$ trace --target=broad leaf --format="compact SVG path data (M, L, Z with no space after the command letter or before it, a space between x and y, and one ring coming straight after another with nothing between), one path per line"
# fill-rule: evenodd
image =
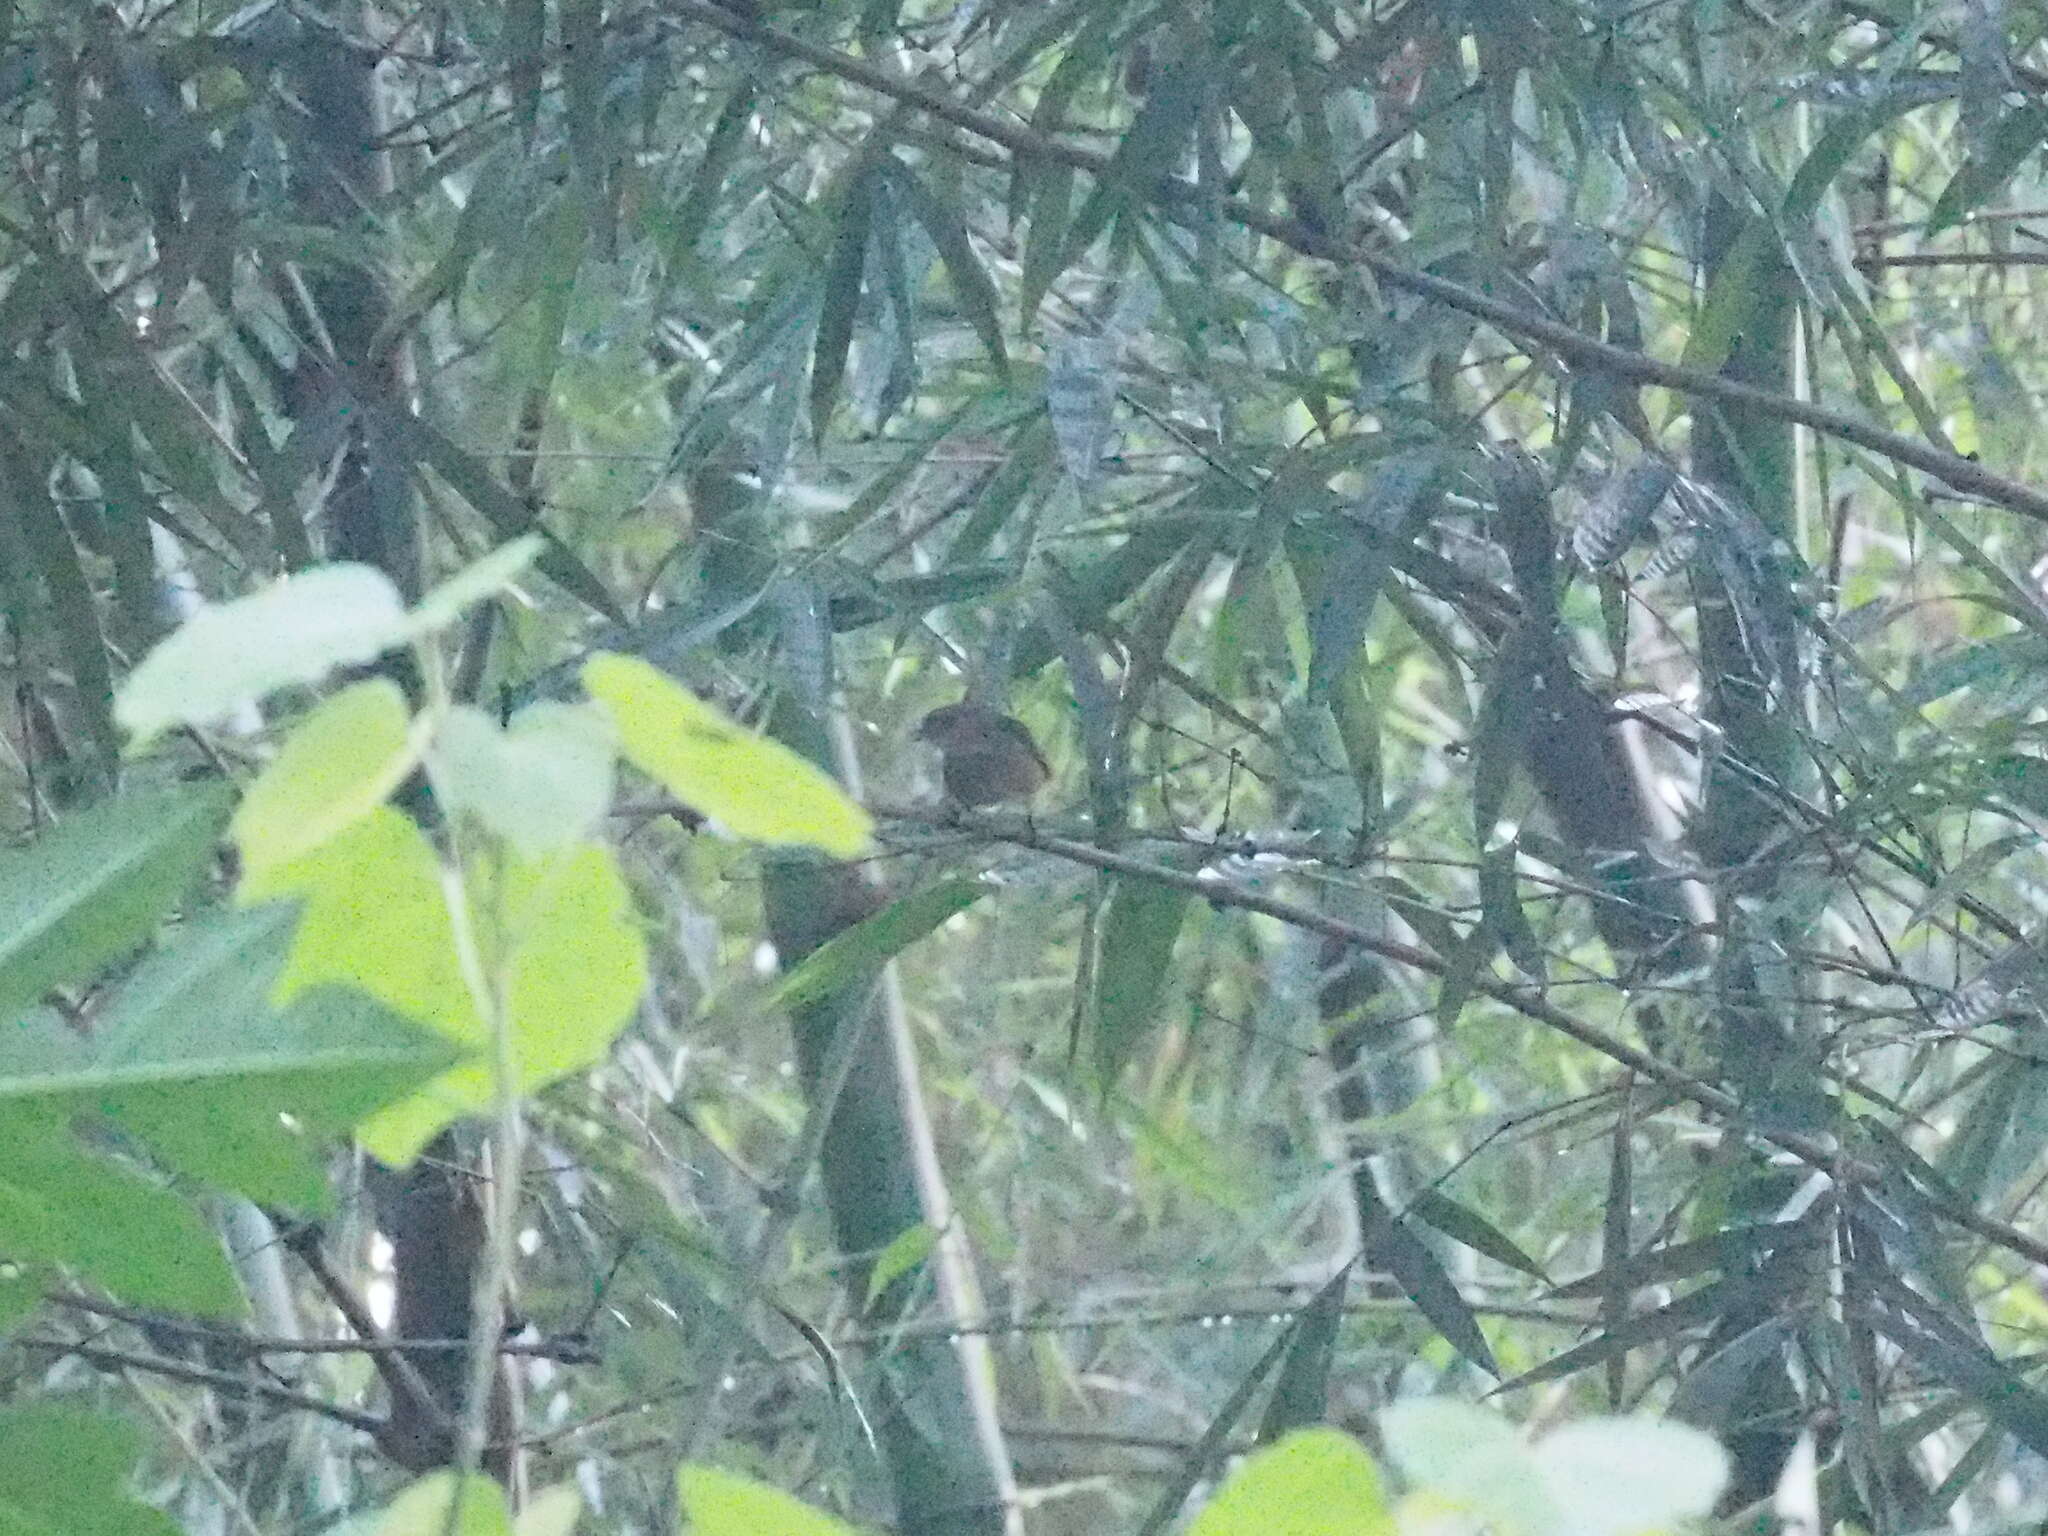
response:
M97 969L134 949L150 935L169 907L191 888L212 851L229 806L228 787L214 783L118 799L71 820L30 847L0 856L0 1021L8 1020L56 985L87 981Z
M472 871L467 885L485 964L501 973L513 1092L527 1094L598 1062L630 1019L648 982L645 941L625 882L610 849L585 843L536 859L508 858L493 871ZM416 1094L376 1114L361 1129L364 1144L385 1161L404 1165L450 1120L487 1110L497 1097L492 1051L449 1070Z
M255 875L309 852L384 802L405 779L418 757L403 692L390 679L378 678L351 685L322 703L293 729L280 753L248 789L231 825L246 871Z
M441 804L452 814L466 815L528 859L580 841L592 833L610 807L613 789L614 743L609 719L592 706L541 701L520 711L504 729L479 709L457 705L442 722L428 753L428 770Z
M803 1504L786 1493L743 1476L707 1466L685 1464L677 1473L685 1536L813 1536L856 1536L856 1528Z
M19 1405L0 1412L0 1530L11 1536L67 1536L91 1532L93 1536L177 1536L180 1528L167 1514L133 1497L127 1490L144 1450L139 1432L127 1421L60 1404Z
M781 744L747 731L642 660L601 653L584 665L583 685L610 713L627 759L686 804L720 823L735 836L762 843L809 845L841 858L852 857L868 845L872 819L820 770Z
M1188 1536L1391 1536L1396 1524L1386 1502L1377 1468L1356 1441L1334 1429L1304 1429L1251 1456L1224 1484L1188 1526Z
M117 694L115 717L140 749L173 725L209 725L283 687L318 683L340 667L363 664L408 641L411 630L397 589L384 574L364 565L335 564L306 571L243 598L204 608L162 643L130 675Z

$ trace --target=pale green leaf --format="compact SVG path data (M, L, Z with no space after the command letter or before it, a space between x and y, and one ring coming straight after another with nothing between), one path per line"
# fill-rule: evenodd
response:
M440 725L428 754L428 768L440 803L452 814L465 814L529 859L582 840L597 826L611 805L614 749L609 719L591 706L542 701L519 712L505 729L473 706L457 706Z
M1497 1414L1449 1398L1420 1398L1397 1403L1379 1416L1387 1453L1411 1486L1427 1490L1451 1506L1497 1525L1504 1532L1538 1533L1553 1530L1559 1521L1534 1458L1515 1427Z
M116 697L115 716L138 750L170 727L213 723L283 687L318 682L340 667L366 663L408 640L410 627L397 589L386 575L366 565L334 564L315 568L274 583L250 596L204 608L155 648L129 676Z
M294 897L303 903L290 954L272 996L282 1006L306 989L329 983L358 987L394 1011L462 1045L481 1046L488 1038L475 1001L461 974L438 859L417 825L387 805L378 808L312 852L287 864L244 879L237 897L246 904Z
M1728 1454L1709 1435L1687 1425L1644 1418L1605 1418L1566 1425L1544 1436L1533 1452L1559 1517L1554 1536L1628 1536L1673 1529L1710 1515L1729 1474Z
M582 1496L574 1484L560 1483L533 1493L513 1521L514 1536L570 1536L583 1511Z
M598 1062L631 1018L647 982L647 952L628 889L610 849L586 843L537 860L510 858L493 871L472 872L469 895L485 956L501 956L514 1091L527 1094ZM372 1116L361 1129L364 1145L386 1162L404 1165L451 1120L487 1109L496 1098L492 1059L487 1055L448 1071L414 1095Z
M438 631L456 622L469 608L506 590L532 566L547 545L541 535L529 533L510 540L430 590L413 610L408 623L415 634Z

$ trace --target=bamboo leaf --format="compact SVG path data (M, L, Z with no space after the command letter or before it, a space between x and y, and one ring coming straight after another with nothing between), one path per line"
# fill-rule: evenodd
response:
M1345 1263L1298 1314L1291 1329L1288 1347L1257 1435L1260 1444L1271 1444L1295 1430L1323 1423L1328 1415L1329 1383L1352 1265Z
M1097 945L1091 1013L1096 1025L1095 1062L1101 1083L1112 1084L1132 1058L1151 1024L1172 974L1172 956L1193 897L1180 888L1136 877L1110 878Z
M994 282L974 249L964 218L954 200L940 196L927 182L891 160L899 174L898 181L914 213L939 252L961 306L976 331L999 376L1008 378L1009 364L998 312L999 298Z
M889 961L988 894L990 886L980 879L956 878L923 887L897 899L879 913L834 936L812 952L784 976L769 1000L777 1008L797 1008L875 977Z
M826 263L813 354L810 390L810 407L814 439L821 441L826 433L844 374L863 292L878 173L864 165L849 175L836 207L836 229Z
M1433 1188L1424 1190L1408 1203L1404 1215L1422 1221L1444 1235L1497 1262L1548 1283L1548 1276L1533 1258L1477 1211Z

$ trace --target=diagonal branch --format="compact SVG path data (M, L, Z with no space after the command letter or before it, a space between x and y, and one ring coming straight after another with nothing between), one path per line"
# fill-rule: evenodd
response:
M1850 414L1617 347L1567 325L1503 302L1461 284L1408 268L1385 255L1320 234L1296 220L1273 214L1237 198L1218 202L1185 179L1162 178L1155 194L1175 215L1210 217L1219 208L1224 217L1300 253L1342 265L1366 266L1383 284L1486 321L1509 336L1540 343L1570 362L1641 384L1657 385L1700 399L1756 410L1857 446L1935 477L1955 489L2048 523L2048 495L1968 459ZM913 78L898 76L704 0L673 0L666 15L694 21L907 105L1024 158L1061 163L1102 177L1111 171L1112 156L1046 137L1020 124L971 108Z
M1447 963L1427 950L1388 939L1307 906L1199 874L1152 863L1089 844L1049 834L1006 817L991 817L970 823L990 836L1099 870L1177 888L1215 906L1249 910L1440 978L1449 970ZM1734 1095L1563 1011L1529 989L1480 974L1471 979L1472 990L1603 1055L1642 1076L1662 1084L1703 1109L1737 1123L1745 1121L1743 1106ZM1833 1136L1749 1123L1746 1129L1841 1183L1881 1184L1887 1176L1883 1168L1845 1152ZM1956 1225L2037 1264L2048 1264L2048 1242L1930 1188L1921 1192L1930 1207Z

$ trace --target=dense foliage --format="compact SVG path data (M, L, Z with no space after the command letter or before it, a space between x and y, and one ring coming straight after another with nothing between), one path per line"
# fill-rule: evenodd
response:
M2032 1336L2046 1316L2039 824L2048 816L2048 505L2035 436L2048 15L2006 2L1135 0L446 0L437 4L23 3L0 36L0 608L8 682L0 888L0 1527L509 1529L732 1530L1382 1530L1447 1522L1615 1535L1696 1515L1894 1532L2041 1518L2048 1401ZM1448 1403L1490 1391L1540 1442Z

